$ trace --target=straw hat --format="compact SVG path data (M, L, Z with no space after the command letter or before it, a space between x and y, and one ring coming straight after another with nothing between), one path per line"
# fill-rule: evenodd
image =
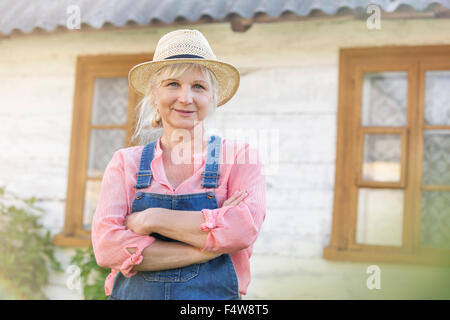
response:
M222 105L232 98L239 86L240 78L239 71L232 65L217 60L206 38L198 30L188 29L183 29L170 32L163 36L158 42L152 61L144 62L133 67L130 71L128 77L130 84L138 94L144 95L145 93L151 76L163 67L171 64L189 62L205 66L214 73L218 81L218 106Z

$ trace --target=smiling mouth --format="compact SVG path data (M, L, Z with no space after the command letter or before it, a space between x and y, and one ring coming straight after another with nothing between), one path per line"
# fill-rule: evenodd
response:
M184 115L190 115L194 113L194 111L189 111L174 109L177 113Z

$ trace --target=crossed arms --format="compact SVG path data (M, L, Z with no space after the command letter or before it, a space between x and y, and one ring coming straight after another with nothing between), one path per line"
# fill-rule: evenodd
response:
M181 242L169 242L157 239L149 246L145 248L142 252L143 259L141 263L134 266L132 271L151 271L168 269L186 266L196 263L201 263L206 262L222 254L217 252L202 250L205 246L208 234L207 232L201 231L201 225L205 223L205 219L201 211L183 211L160 208L149 208L149 209L126 216L125 227L137 234L144 235L155 232ZM223 206L236 206L248 195L244 192L237 191L231 197L224 202ZM131 254L135 253L136 249L132 248L127 249Z
M256 239L265 216L265 178L262 172L262 163L224 165L223 172L227 190L231 195L223 203L220 208L197 211L177 211L158 208L153 208L127 215L129 204L132 200L135 176L135 161L130 150L117 150L104 172L100 196L92 225L92 242L97 263L101 266L121 271L125 276L130 276L140 270L153 271L174 268L207 261L223 253L231 253L250 247ZM181 242L164 242L148 235L155 232ZM250 151L247 147L240 149L241 155L247 157ZM245 189L249 195L236 193L239 189Z

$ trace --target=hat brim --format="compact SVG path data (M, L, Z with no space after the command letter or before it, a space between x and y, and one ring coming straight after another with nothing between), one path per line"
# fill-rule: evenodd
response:
M238 70L232 65L218 61L212 60L189 58L184 58L180 59L174 59L158 61L150 61L139 64L135 66L129 71L128 78L130 86L140 95L144 96L147 91L150 77L159 70L164 67L172 64L188 62L204 66L214 73L218 82L218 87L219 87L217 100L218 102L218 107L224 104L230 100L236 92L239 86L240 80L240 75Z

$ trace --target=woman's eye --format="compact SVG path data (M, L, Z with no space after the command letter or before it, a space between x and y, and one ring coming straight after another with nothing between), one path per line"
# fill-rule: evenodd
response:
M205 87L199 84L195 84L192 86L196 89L205 89ZM170 86L177 87L180 85L176 82L170 82L172 83L168 83L167 86Z

